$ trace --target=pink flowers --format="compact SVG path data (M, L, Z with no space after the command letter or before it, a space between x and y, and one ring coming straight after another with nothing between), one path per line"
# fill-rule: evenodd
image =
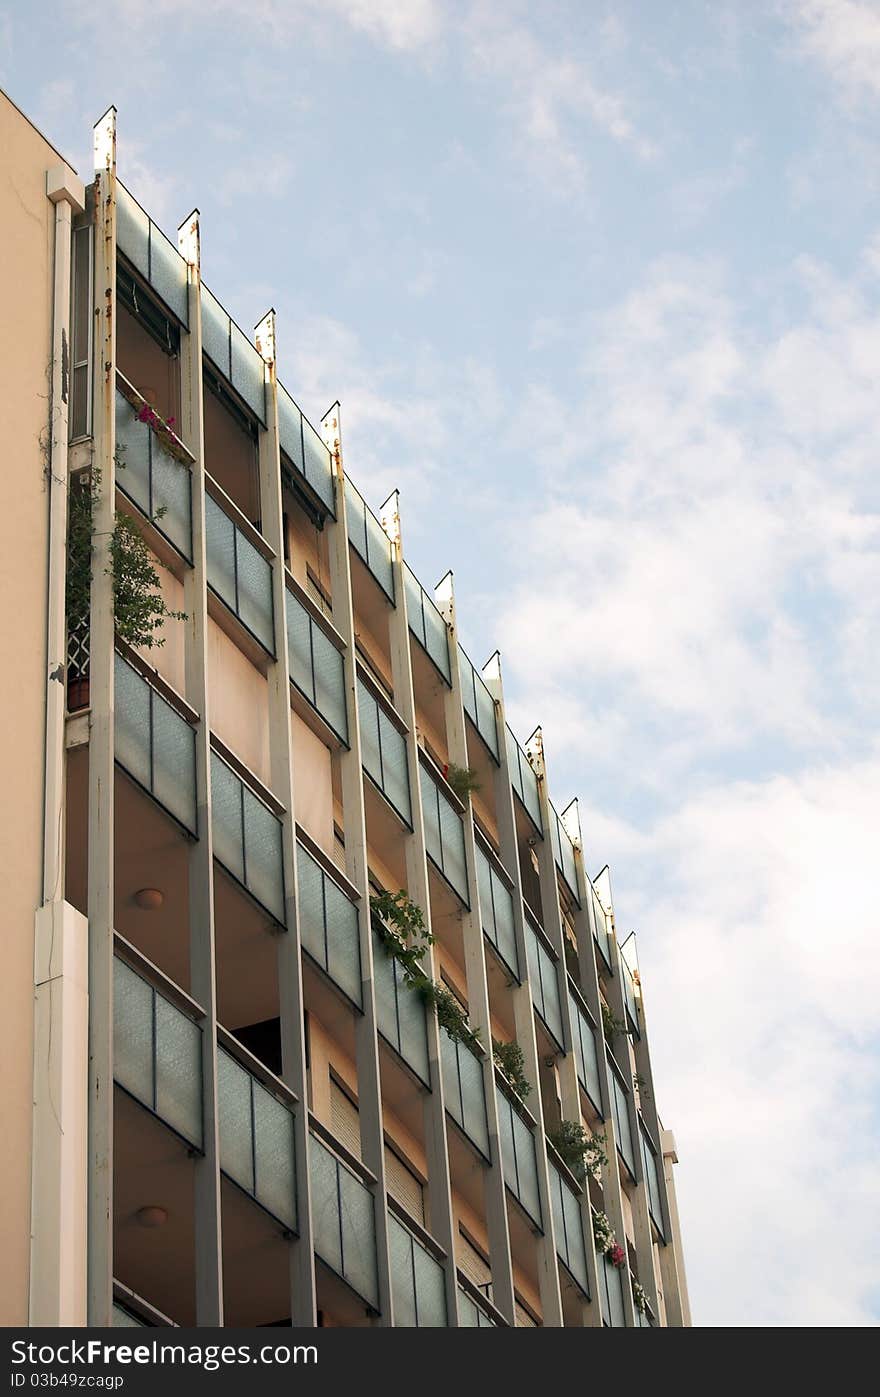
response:
M176 418L171 417L166 421L161 417L151 405L145 402L138 411L137 416L138 420L148 425L153 429L158 431L164 428L171 430Z
M616 1268L622 1268L625 1263L625 1254L624 1250L620 1244L615 1244L608 1252L609 1259Z

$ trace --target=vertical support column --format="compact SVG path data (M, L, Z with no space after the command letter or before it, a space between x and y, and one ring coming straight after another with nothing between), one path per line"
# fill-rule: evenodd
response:
M661 1249L661 1267L668 1324L673 1327L691 1327L691 1316L682 1247L680 1224L673 1173L673 1167L678 1161L674 1134L669 1130L662 1129L660 1144L662 1156L664 1182L669 1210L670 1237L666 1247Z
M581 1124L580 1092L573 1046L574 1041L568 985L568 978L555 858L550 832L552 819L542 731L539 726L526 745L526 751L538 777L539 798L545 837L537 851L540 891L542 924L557 956L556 970L558 991L566 1052L557 1061L562 1114L563 1119ZM598 1291L594 1274L595 1256L592 1244L592 1216L586 1179L580 1202L583 1229L588 1251L587 1263L592 1293L598 1303ZM580 1310L583 1326L601 1325L601 1315L598 1304L590 1305L585 1302Z
M184 580L186 698L201 716L196 735L196 800L199 839L189 848L190 971L192 994L203 1009L203 1156L195 1161L194 1193L196 1282L196 1323L200 1328L223 1325L221 1187L219 1157L216 978L213 883L213 848L210 779L210 704L207 651L208 636L203 388L200 283L200 229L197 209L178 229L178 248L188 265L188 335L181 335L180 375L181 436L196 460L192 473L192 564Z
M337 401L321 421L322 434L334 461L336 521L330 528L328 537L333 621L346 643L343 661L349 746L339 752L339 763L347 876L360 894L358 914L363 1010L355 1028L361 1146L364 1162L377 1178L375 1193L376 1230L380 1325L393 1326L393 1302L390 1267L385 1170L384 1136L374 980L369 881L355 652L354 624L342 449L341 410Z
M309 1132L301 946L299 929L295 805L295 780L290 713L290 674L287 636L276 367L275 314L271 309L256 328L255 341L266 366L266 430L259 434L260 511L263 535L274 552L272 576L275 642L275 661L268 666L269 747L272 790L286 809L282 824L287 931L278 938L278 967L283 1078L298 1097L300 1103L295 1115L295 1153L298 1235L291 1243L291 1318L294 1326L312 1327L317 1321L309 1178Z
M515 1325L515 1305L505 1188L501 1159L501 1146L492 1045L492 1032L476 863L476 848L472 805L468 798L463 822L466 865L470 911L464 914L462 924L468 993L469 1017L472 1025L479 1033L487 1051L483 1066L491 1159L491 1164L485 1172L485 1193L493 1301L511 1326ZM466 727L462 697L453 579L451 570L435 588L436 603L449 628L450 690L444 690L444 711L449 760L463 768L469 767Z
M113 953L114 888L114 609L111 544L115 520L116 228L116 111L112 107L94 128L95 181L94 352L93 375L93 475L94 489L92 570L89 641L90 704L88 850L89 1127L88 1316L90 1326L109 1326L112 1302L113 1234Z
M382 524L392 543L393 570L396 605L389 619L390 643L395 706L407 725L406 750L411 799L413 833L405 837L406 872L409 896L424 910L426 930L431 930L430 894L416 736L417 719L414 694L401 539L398 496L396 491L383 506L380 516ZM430 1231L447 1253L444 1269L449 1327L458 1327L455 1231L441 1067L440 1029L435 1013L429 1012L426 1016L431 1093L425 1100L425 1127L429 1185ZM438 967L434 951L430 948L430 975L436 979Z
M495 800L502 862L514 885L513 900L517 953L522 979L520 986L512 991L517 1040L523 1053L526 1075L532 1086L533 1112L537 1121L536 1139L539 1188L545 1233L537 1242L539 1284L544 1326L561 1328L564 1323L554 1238L543 1114L540 1074L531 991L529 982L524 910L513 792L508 755L500 655L496 651L482 671L483 678L496 703L500 764L495 773Z

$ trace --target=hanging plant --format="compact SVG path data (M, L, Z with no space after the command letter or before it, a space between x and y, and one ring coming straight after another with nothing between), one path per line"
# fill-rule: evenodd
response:
M493 1059L513 1089L522 1101L530 1094L532 1087L526 1076L522 1049L516 1041L504 1042L493 1038Z
M645 1314L647 1307L647 1296L645 1290L637 1279L633 1276L632 1281L632 1291L633 1299L636 1310L639 1314Z
M616 1244L616 1238L609 1219L603 1211L593 1214L593 1229L595 1250L602 1255L608 1253Z
M422 967L422 961L436 938L426 929L423 910L412 902L404 890L393 893L386 891L370 896L371 923L386 953L394 958L401 967L405 984L419 994L425 1004L435 1012L439 1024L453 1040L462 1042L472 1047L479 1043L479 1034L469 1026L464 1012L453 994L426 974Z
M472 793L479 790L480 786L476 771L472 768L459 766L453 763L448 763L443 766L443 775L448 784L462 803L466 805Z
M625 1266L626 1260L626 1255L624 1249L620 1244L616 1242L609 1250L607 1254L609 1259L614 1267L621 1270Z
M647 1088L647 1080L641 1073L636 1073L633 1077L633 1085L641 1101L650 1101L650 1094Z
M117 634L130 645L147 649L164 646L166 640L160 633L167 619L186 619L186 613L168 608L161 594L159 578L149 549L132 517L117 510L110 542L110 564L105 570L113 579L114 622ZM88 626L91 593L94 517L101 481L100 469L92 467L89 477L73 482L69 494L66 593L67 624L70 634ZM160 519L165 510L159 510L154 519Z
M556 1129L548 1133L547 1137L574 1176L580 1181L584 1181L588 1173L597 1178L601 1167L607 1165L608 1161L604 1149L605 1139L604 1135L596 1135L585 1129L580 1122L562 1120Z

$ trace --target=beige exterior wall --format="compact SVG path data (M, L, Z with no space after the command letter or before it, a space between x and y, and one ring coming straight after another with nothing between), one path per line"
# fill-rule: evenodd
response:
M0 1122L0 1235L5 1243L0 1279L0 1324L26 1323L28 1301L34 1003L34 931L36 910L41 903L44 694L48 519L45 447L48 433L55 208L46 196L46 174L61 158L0 91L0 148L3 152L0 194L4 234L0 282L5 332L0 341L0 432L16 449L5 453L0 488L0 577L3 653L15 657L16 714L8 714L2 730L2 765L6 797L0 811L0 878L3 888L3 1011L0 1015L0 1060L5 1065Z

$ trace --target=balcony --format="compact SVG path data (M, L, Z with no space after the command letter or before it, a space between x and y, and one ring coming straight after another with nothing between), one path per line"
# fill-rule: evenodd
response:
M548 1035L548 1044L551 1051L564 1052L564 1038L557 972L557 963L528 914L525 923L525 935L532 1000L535 1009Z
M491 1318L481 1304L477 1303L460 1285L458 1291L458 1299L459 1321L460 1327L498 1327L495 1320Z
M419 773L427 853L437 869L467 907L469 903L463 827L461 817L424 764L420 762Z
M574 1052L577 1065L578 1080L598 1116L602 1118L602 1099L595 1032L595 1028L578 998L569 989L569 1000L574 1042Z
M551 841L556 865L576 905L580 907L574 846L552 802L550 808Z
M597 1255L600 1303L603 1321L606 1327L626 1327L624 1303L624 1280L627 1274L626 1267L616 1268L607 1255Z
M200 1150L202 1146L202 1034L198 1024L117 956L114 961L114 1080L131 1096L189 1144Z
M607 928L605 913L595 893L591 891L588 897L588 903L591 904L589 913L592 926L593 937L608 971L612 973L612 959L611 940Z
M488 1131L483 1064L476 1051L460 1040L453 1040L445 1030L440 1030L441 1064L446 1110L472 1144L488 1163L491 1158Z
M374 1204L374 1195L363 1181L312 1133L309 1140L313 1235L315 1252L334 1274L346 1282L374 1311L379 1311Z
M237 523L232 516L239 513L235 505L225 497L223 507L211 494L205 494L207 577L209 587L270 656L275 655L275 642L271 563L256 544L263 541L242 516ZM224 494L213 481L210 486L217 495Z
M609 1091L618 1152L632 1178L635 1179L635 1168L633 1144L628 1106L628 1093L614 1065L609 1061L608 1069Z
M352 482L346 476L345 485L346 513L349 542L390 602L395 605L395 593L391 543L379 521L369 508Z
M543 836L543 829L537 776L528 759L508 726L506 732L507 751L512 787L522 807L537 832Z
M520 977L515 931L513 894L509 886L503 879L495 864L484 851L478 841L476 847L476 866L481 922L483 933L495 949L509 972L517 981Z
M288 1231L295 1232L297 1224L297 1210L294 1141L294 1122L291 1105L274 1094L222 1047L218 1049L218 1112L221 1171Z
M404 580L409 628L447 685L451 688L451 672L449 652L449 632L445 621L435 604L408 566L404 565Z
M622 987L626 1014L632 1030L636 1036L640 1038L641 1030L640 1019L638 1011L633 974L629 966L621 953L619 960Z
M279 819L213 749L211 755L211 792L214 856L238 884L242 887L281 925L286 925L285 893L282 848L282 827Z
M447 1317L444 1272L440 1263L426 1248L393 1214L388 1213L389 1243L395 1327L447 1327Z
M360 1008L362 1004L362 981L357 907L339 885L302 844L297 843L297 857L300 934L303 948L353 1004Z
M551 1160L548 1165L551 1201L557 1254L569 1274L588 1298L590 1293L588 1279L586 1246L579 1198L571 1189Z
M340 741L348 743L348 730L343 653L288 584L285 595L290 677L297 689Z
M188 325L187 264L176 249L122 184L117 180L117 238L118 248L184 326Z
M278 415L280 448L285 462L289 463L307 485L331 516L335 516L335 496L332 457L324 441L308 421L285 388L278 383Z
M460 674L464 709L497 765L500 760L495 701L481 677L461 646L459 646L459 656Z
M386 952L379 937L373 933L373 963L377 1021L380 1034L389 1043L422 1083L427 1086L430 1080L428 1055L425 1005L417 992L407 985L398 961Z
M662 1195L660 1183L660 1174L659 1153L644 1123L640 1120L639 1125L640 1141L644 1171L648 1195L650 1216L660 1237L664 1238Z
M506 1094L496 1086L496 1092L499 1120L503 1172L506 1186L524 1210L536 1228L541 1232L543 1223L538 1182L536 1146L533 1130Z
M265 368L263 358L241 329L229 316L204 283L200 285L203 352L261 422L266 424L265 383Z
M407 827L412 828L412 814L405 738L398 726L393 722L386 708L360 676L358 682L358 705L363 769Z
M115 757L120 766L191 834L197 834L195 778L195 732L180 713L117 652L114 657L115 675Z
M192 562L191 475L192 456L171 430L152 426L152 410L138 392L118 373L115 400L116 429L117 487L144 514L163 537L188 562Z

